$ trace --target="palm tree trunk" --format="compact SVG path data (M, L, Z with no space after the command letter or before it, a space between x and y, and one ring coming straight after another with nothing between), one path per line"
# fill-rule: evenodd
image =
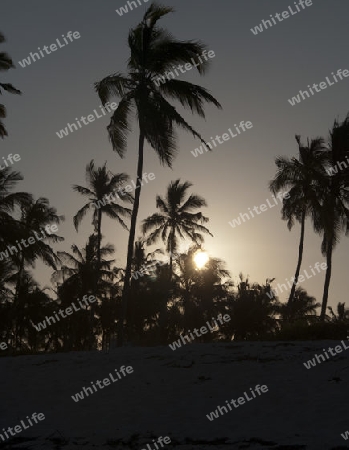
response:
M15 297L15 302L17 303L19 295L19 291L21 286L22 277L24 266L24 255L22 254L20 262L19 269L17 276L16 288Z
M294 279L290 294L288 301L288 306L290 306L293 301L297 284L298 282L299 275L302 262L304 244L305 228L305 223L306 213L305 208L302 213L301 222L301 232L299 245L298 260Z
M321 311L320 318L320 320L324 321L325 319L327 306L328 296L329 289L331 276L332 266L332 260L333 242L333 238L331 235L330 243L329 241L326 256L327 267L325 279L323 295Z
M131 218L131 222L128 243L127 260L122 297L121 316L118 325L118 346L122 346L124 341L124 327L126 319L128 295L130 287L131 271L132 261L134 250L135 233L141 192L141 182L143 170L144 144L145 136L140 130L139 141L139 148L137 172L137 180L135 192L135 198Z
M173 265L173 261L172 250L170 253L169 269L169 279L170 283L172 279L172 271Z
M97 274L99 275L100 266L101 258L101 228L102 216L102 212L100 208L98 211L97 236L97 265L98 263L97 270L98 271ZM97 279L98 281L98 276Z
M95 278L94 283L94 296L97 300L98 290L98 285L100 272L101 254L101 231L102 213L101 209L98 210L97 227L97 263L96 272L94 275ZM93 332L93 322L94 316L95 304L90 304L90 340L89 349L92 350L93 340L94 337Z
M22 252L20 261L19 268L17 276L16 287L13 305L12 307L12 311L10 315L9 327L13 325L12 329L14 336L14 342L11 344L15 347L17 346L18 340L19 325L18 324L17 310L19 302L19 298L20 290L22 282L22 278L24 267L24 256ZM9 336L9 332L10 328L9 328L7 338Z
M170 243L171 241L170 248L171 246L170 253L169 270L169 280L171 284L172 279L173 261L174 240L174 234L175 230L173 229L171 230Z

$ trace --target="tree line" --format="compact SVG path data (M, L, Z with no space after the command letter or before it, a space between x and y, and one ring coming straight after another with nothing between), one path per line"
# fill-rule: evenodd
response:
M271 295L273 279L267 279L264 284L252 283L241 274L239 283L234 284L224 262L212 256L201 270L196 267L193 257L204 245L204 235L212 235L208 227L209 218L203 215L201 209L207 206L205 199L188 191L193 187L189 181L173 180L168 185L164 197L157 195L155 201L157 211L143 221L140 236L136 238L137 222L141 193L145 143L154 149L162 164L171 167L178 150L175 130L183 129L205 144L202 135L191 126L170 101L175 101L194 114L205 117L204 104L211 104L220 109L221 105L206 88L173 78L157 86L152 80L179 64L185 64L208 49L201 41L179 41L158 25L158 21L174 9L153 3L147 10L141 22L129 32L128 41L130 55L127 65L127 74L116 72L95 83L95 89L103 105L115 97L119 99L118 107L112 114L107 130L112 148L122 159L126 156L128 135L135 123L139 133L136 188L134 196L128 193L113 201L104 201L130 179L126 173L112 173L105 164L98 168L92 159L86 166L86 186L73 185L73 191L86 201L72 219L77 232L85 218L89 217L92 231L84 247L72 246L70 252L54 251L53 244L63 241L63 237L53 232L41 240L15 251L20 243L54 225L58 226L64 219L45 197L35 199L31 194L16 190L23 175L9 167L0 172L0 287L1 295L0 336L16 352L60 351L107 348L113 335L118 334L118 344L122 345L126 340L140 345L169 343L187 329L195 327L220 314L228 314L233 318L214 336L202 336L203 343L211 339L271 339L284 337L317 336L342 332L349 315L343 302L338 304L337 313L327 306L332 269L332 253L343 232L348 233L348 169L338 170L338 164L348 157L349 119L335 121L328 139L318 138L303 144L297 135L298 157L278 157L275 161L278 171L269 186L274 194L286 189L290 195L282 201L282 218L290 229L299 221L301 229L297 266L292 288L286 304ZM315 232L322 235L322 251L326 258L327 265L320 317L315 313L320 304L303 289L297 286L302 262L305 236L305 221L310 218ZM116 267L114 258L114 245L103 242L103 217L113 219L128 235L126 268ZM93 296L98 301L38 331L34 324L40 323L85 295ZM52 289L40 288L31 271L38 259L52 268ZM0 69L6 71L14 67L9 54L0 53ZM205 59L196 69L201 76L205 74L211 62ZM178 252L181 240L189 240L193 245L185 252ZM0 88L11 93L20 94L11 84L5 83ZM161 241L165 247L151 252L149 247ZM0 136L4 138L8 133L0 120ZM0 119L7 117L4 105L0 105ZM160 258L166 258L166 253L170 260L157 264ZM133 277L141 269L146 276ZM0 43L4 42L4 36L0 33ZM92 209L92 203L101 206Z

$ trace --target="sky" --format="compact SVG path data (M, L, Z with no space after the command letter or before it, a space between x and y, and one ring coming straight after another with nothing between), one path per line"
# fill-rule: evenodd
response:
M209 206L202 211L210 220L207 226L215 237L205 237L205 249L213 256L224 260L235 282L241 272L252 280L263 284L267 278L276 278L275 285L293 277L297 263L300 228L297 223L290 233L281 217L279 204L234 228L227 223L252 208L273 200L267 184L275 175L275 158L279 155L291 157L299 154L295 134L301 135L303 140L320 136L326 138L335 118L344 119L349 110L347 99L349 79L345 79L292 107L288 100L314 83L320 83L339 69L349 69L346 47L349 37L347 22L349 4L344 0L333 2L318 0L281 22L275 19L275 14L296 9L293 0L185 0L165 1L161 4L175 7L176 12L161 20L160 24L181 40L201 40L215 53L209 73L202 77L192 69L179 78L204 86L218 99L224 108L206 107L206 121L186 111L182 114L206 140L234 129L234 124L250 121L254 127L195 158L191 152L201 144L186 132L178 131L178 154L171 168L161 166L153 149L146 145L144 172L154 173L155 179L143 187L137 224L156 211L155 198L157 194L164 195L170 180L191 181L191 191L205 198ZM115 72L125 72L128 55L127 38L129 30L139 22L150 3L139 0L140 6L121 16L115 11L125 4L124 0L31 1L2 0L2 30L8 41L0 47L11 55L17 69L1 73L1 81L11 83L24 93L20 96L5 94L2 98L8 113L5 123L9 136L0 143L0 158L12 153L22 157L13 167L25 176L18 189L31 192L37 198L44 195L67 220L58 228L65 241L55 246L56 250L69 251L72 243L82 247L93 230L89 215L82 223L78 234L73 225L73 217L85 202L72 189L73 184L85 185L85 168L92 158L98 166L105 163L113 173L125 172L135 181L136 173L138 133L137 124L133 123L125 158L121 159L112 149L106 129L110 119L106 115L61 139L55 134L78 118L91 114L102 105L93 87L94 83ZM333 268L328 305L347 300L343 294L349 287L347 272L348 239L344 235L333 255ZM109 219L103 219L104 241L116 245L116 266L125 267L128 232ZM320 250L321 236L315 235L309 221L306 230L302 271L325 261ZM62 40L69 31L78 32L80 37L25 67L18 64L31 53ZM300 284L321 302L325 270ZM49 285L51 270L38 262L34 274L42 286ZM255 35L251 30L272 15L277 23ZM286 301L289 291L284 291L279 298ZM139 226L136 235L141 235Z

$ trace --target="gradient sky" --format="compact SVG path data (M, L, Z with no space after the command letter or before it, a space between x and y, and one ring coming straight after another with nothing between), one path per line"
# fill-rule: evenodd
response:
M251 121L254 128L210 152L196 158L190 153L200 143L190 135L179 131L178 153L172 169L160 166L154 151L146 146L144 172L153 172L157 178L142 189L138 224L155 210L155 195L163 195L169 182L178 178L193 182L192 190L206 199L209 206L202 211L210 218L209 227L214 236L206 238L206 248L209 253L225 260L235 282L240 272L261 283L274 276L279 283L294 275L297 258L300 227L298 223L290 233L280 217L280 207L273 208L234 229L227 223L240 214L271 199L268 182L275 174L274 158L278 155L297 156L298 149L294 136L299 133L303 139L326 136L335 118L343 119L349 110L347 99L349 78L293 107L286 101L308 85L322 81L334 71L349 68L347 53L349 3L344 0L315 0L312 6L255 36L250 29L276 13L286 10L293 0L183 0L171 1L164 0L162 4L174 6L177 11L161 21L161 25L168 28L179 39L201 39L215 54L210 72L202 78L193 70L180 78L205 86L223 104L222 112L208 106L206 121L185 112L185 117L207 140L212 136L221 135L240 120ZM57 250L69 250L73 242L82 247L92 230L89 216L82 224L78 235L71 220L84 201L71 189L73 184L85 184L85 166L93 158L98 166L106 161L111 172L126 172L135 180L136 174L138 131L135 123L129 139L126 157L122 159L113 151L107 137L108 117L102 118L60 140L55 133L77 117L86 116L101 104L92 84L113 72L126 70L128 30L140 21L150 1L121 17L115 12L125 1L98 0L32 0L28 2L17 0L2 0L2 30L7 39L0 51L8 51L17 68L1 74L1 81L12 83L23 92L23 96L5 95L1 98L9 111L5 123L10 136L1 142L1 156L19 152L22 159L13 167L25 176L19 188L33 193L36 197L45 196L67 220L58 229L66 241L56 246ZM347 264L349 241L344 235L334 253L329 305L346 300L342 293L348 291ZM79 31L81 38L24 68L17 63L44 45L48 46L69 31ZM105 240L116 245L116 265L125 266L127 233L109 219L103 219ZM306 230L303 269L323 260L320 250L321 237L314 234L309 222ZM301 284L321 302L324 277L322 273ZM38 263L34 276L43 284L48 284L51 270ZM290 292L284 292L279 299L285 300Z

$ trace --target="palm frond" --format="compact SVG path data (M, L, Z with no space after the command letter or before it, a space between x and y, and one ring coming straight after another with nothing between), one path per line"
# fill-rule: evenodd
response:
M131 89L135 86L132 81L121 73L116 73L106 77L99 82L96 82L94 85L97 93L104 107L106 102L115 96L121 98Z
M170 80L165 83L160 85L160 92L167 97L171 98L180 102L183 107L190 108L193 113L197 113L200 117L205 118L204 102L214 104L218 109L222 109L221 104L204 88L194 84L185 81L175 80Z
M79 226L81 222L87 213L90 209L90 203L88 203L82 207L76 214L73 218L74 228L75 226L76 231L78 231Z
M129 123L129 116L132 110L132 98L123 98L120 102L117 108L114 112L111 119L110 123L107 128L109 136L110 141L114 150L118 153L120 157L124 157L126 151L127 145L127 138L129 133L131 129Z

